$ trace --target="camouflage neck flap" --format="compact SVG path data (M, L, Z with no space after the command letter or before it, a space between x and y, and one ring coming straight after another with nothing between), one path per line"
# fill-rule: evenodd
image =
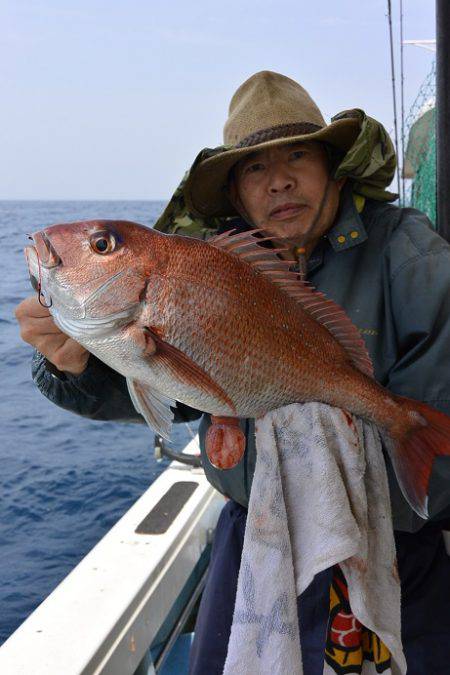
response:
M174 234L176 233L199 238L205 239L214 233L225 219L221 219L213 217L207 217L195 216L190 213L186 205L185 194L185 186L192 171L198 164L204 160L227 151L229 146L220 146L216 148L205 148L198 154L191 168L187 171L162 214L155 223L154 228L160 231Z
M394 147L390 138L382 125L359 109L344 111L333 117L332 121L351 117L360 119L360 132L355 142L345 155L335 171L334 178L338 179L344 176L352 180L354 193L380 201L393 201L399 196L384 189L392 182L396 167L396 159ZM226 219L220 218L195 216L190 213L186 205L184 188L193 168L206 159L229 150L231 146L221 146L211 149L206 147L197 156L190 170L186 173L164 211L155 224L153 228L168 233L176 233L204 239L213 234Z
M352 109L338 114L332 118L331 122L349 117L358 118L360 125L360 132L355 142L345 155L335 172L334 178L338 179L345 176L353 181L354 192L379 201L394 201L399 196L385 189L393 180L397 163L394 147L389 135L381 124L374 119L366 115L362 109Z

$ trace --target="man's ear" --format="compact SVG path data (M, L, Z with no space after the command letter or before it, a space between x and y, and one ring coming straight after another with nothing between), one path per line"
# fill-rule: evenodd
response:
M339 193L347 181L347 177L345 176L335 181L339 191Z

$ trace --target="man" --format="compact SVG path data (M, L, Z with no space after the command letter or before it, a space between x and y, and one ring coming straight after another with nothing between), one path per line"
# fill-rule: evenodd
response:
M225 148L200 158L193 167L183 191L190 217L208 224L208 218L234 218L223 223L221 229L249 229L256 226L289 248L284 255L319 289L341 305L360 330L373 361L376 379L395 393L422 400L449 414L450 252L448 245L430 229L427 218L415 210L396 208L387 203L393 197L383 190L392 178L395 165L391 144L382 127L357 110L346 113L326 126L318 108L301 85L276 73L262 72L246 80L233 97L225 130ZM426 524L411 511L401 494L388 464L399 567L403 596L403 639L410 675L450 674L450 561L445 552L442 531L450 502L450 479L447 461L435 461L431 482L430 511L437 521ZM220 514L209 575L199 614L190 672L197 675L222 673L232 617L255 455L252 419L241 423L248 439L245 457L236 468L223 472L211 467L204 453L204 437L211 420L204 415L199 429L205 468L209 481L231 499ZM59 332L44 309L34 300L26 300L17 310L23 337L40 351L34 358L34 378L43 393L61 406L95 419L136 419L123 379ZM299 611L305 674L322 673L329 600L329 574L325 572L317 576L300 600ZM179 417L200 415L184 406L177 406Z

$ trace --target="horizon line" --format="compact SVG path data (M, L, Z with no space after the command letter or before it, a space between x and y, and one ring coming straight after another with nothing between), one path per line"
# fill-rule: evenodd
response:
M30 197L24 198L6 198L0 197L0 202L37 201L47 202L50 201L56 202L61 201L84 202L123 202L130 201L128 202L137 201L160 202L168 202L171 198L98 198L41 198L43 197L37 198Z

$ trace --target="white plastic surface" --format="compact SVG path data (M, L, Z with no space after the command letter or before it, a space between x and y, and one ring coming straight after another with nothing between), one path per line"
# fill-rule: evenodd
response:
M6 642L0 649L0 674L5 675L90 675L97 674L126 675L134 672L205 548L210 531L214 528L224 500L206 480L201 470L187 468L174 461L121 519ZM185 480L198 482L198 486L166 533L158 535L135 534L136 527L174 483Z

